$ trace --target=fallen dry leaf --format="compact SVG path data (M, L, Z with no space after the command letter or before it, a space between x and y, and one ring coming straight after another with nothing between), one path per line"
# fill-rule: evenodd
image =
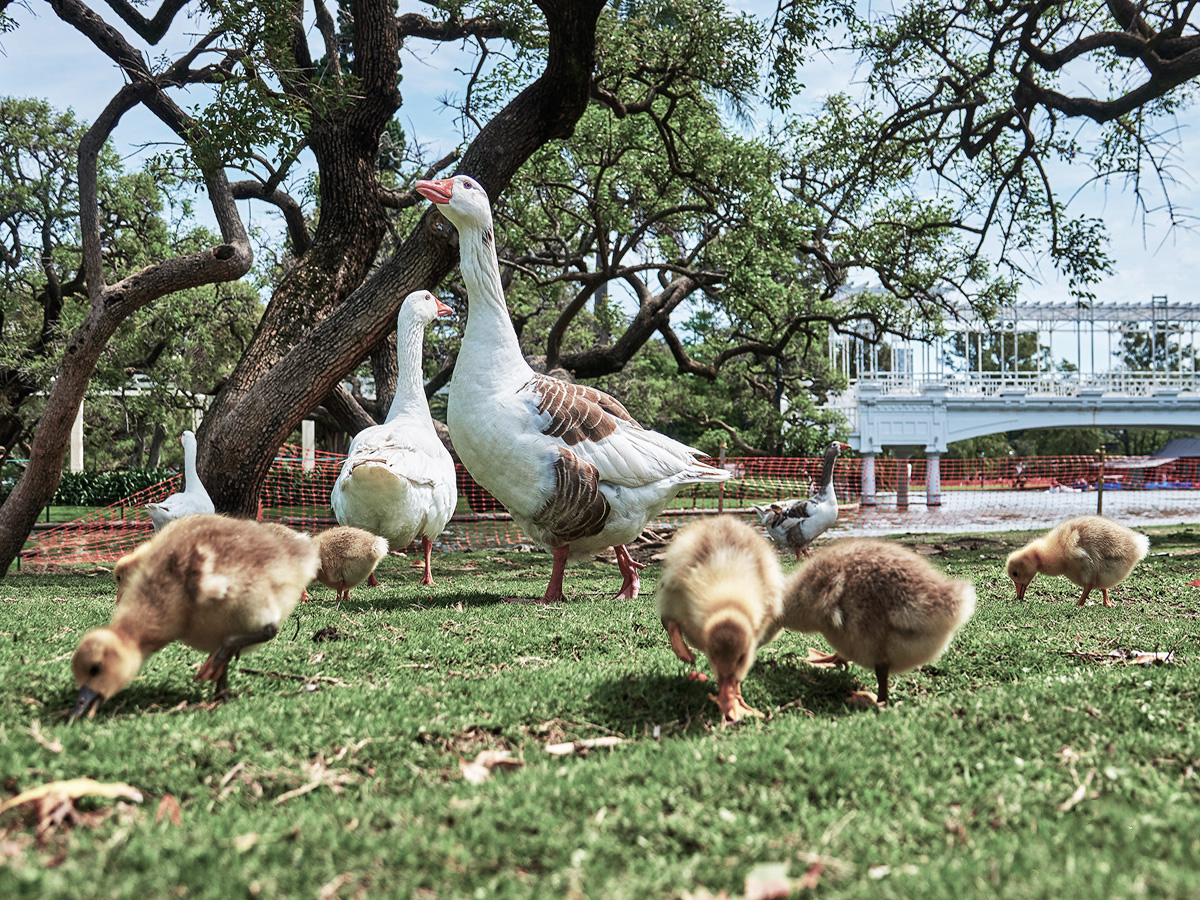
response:
M174 795L167 793L161 799L155 818L156 823L161 822L165 817L172 825L177 826L181 825L181 809L179 804Z
M788 863L783 863L757 864L746 876L744 886L745 900L772 900L788 896L792 890L792 881L787 875Z
M592 749L615 746L623 742L621 738L614 736L606 736L598 738L579 740L545 745L546 751L557 756L563 756L579 751L587 751Z
M255 846L259 840L259 835L255 832L251 832L235 836L232 840L233 847L239 852L243 853L247 852Z
M482 750L473 762L460 759L460 767L463 778L473 784L480 784L487 780L495 769L512 769L519 768L524 765L523 761L512 757L510 750Z
M93 796L117 799L125 799L140 803L144 797L138 790L127 784L121 783L101 783L89 778L79 778L68 780L51 782L25 791L0 804L0 814L23 804L43 799L51 795L59 795L72 800L87 796Z

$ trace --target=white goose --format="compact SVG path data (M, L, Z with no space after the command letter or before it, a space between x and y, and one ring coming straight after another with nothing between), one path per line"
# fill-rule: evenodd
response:
M386 538L391 548L404 548L420 535L424 554L423 584L433 585L431 566L432 539L441 534L456 508L457 496L454 461L436 433L424 391L421 363L424 330L431 320L452 310L427 291L415 291L406 297L397 316L397 353L399 372L396 393L384 423L363 429L355 436L332 491L331 502L338 524L360 528Z
M161 502L145 504L155 532L159 531L169 522L187 515L215 513L215 507L199 478L196 469L197 442L194 432L186 429L180 437L184 451L184 490L169 496Z
M837 458L843 449L849 449L848 445L834 441L829 444L825 455L821 482L817 491L809 500L784 501L766 506L752 506L759 515L766 531L777 544L793 551L797 559L808 554L808 545L837 522L838 504L833 484L833 477Z
M639 425L616 399L598 390L533 372L524 358L503 296L489 200L477 181L460 174L450 179L417 181L416 190L435 203L459 232L460 265L470 301L467 322L449 393L448 423L458 456L474 479L501 502L528 536L553 552L553 569L543 602L560 601L566 560L613 546L624 582L616 598L634 598L639 592L638 565L623 546L640 534L649 519L661 511L685 483L724 481L730 473L696 461L699 451Z

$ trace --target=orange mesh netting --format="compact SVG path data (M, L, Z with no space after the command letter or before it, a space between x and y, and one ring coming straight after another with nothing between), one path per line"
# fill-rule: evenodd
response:
M826 534L837 536L1044 529L1070 516L1096 513L1101 460L1092 456L940 460L940 496L927 496L931 460L875 459L875 505L862 503L862 458L839 458L834 483L841 506L837 525ZM1103 514L1131 526L1200 522L1200 458L1160 459L1131 457L1104 460ZM144 504L160 500L183 487L179 475L82 518L34 533L22 557L25 567L114 561L153 534ZM733 477L723 485L699 485L685 489L650 527L658 528L722 510L759 522L750 506L811 496L821 475L822 459L748 457L725 461ZM269 472L264 488L260 516L313 534L336 524L328 500L344 456L317 451L305 462L300 447L284 446ZM438 543L440 550L516 545L526 540L501 506L458 466L459 508Z

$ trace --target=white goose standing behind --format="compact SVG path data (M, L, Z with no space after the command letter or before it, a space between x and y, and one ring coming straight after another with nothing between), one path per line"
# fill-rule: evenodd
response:
M563 598L562 583L566 560L613 546L624 581L617 598L636 598L639 588L638 565L624 548L686 483L725 481L730 473L696 461L697 450L640 426L616 399L595 389L533 372L524 358L504 300L489 201L479 184L465 175L446 179L417 181L416 190L437 205L459 232L460 265L470 301L467 322L449 393L448 423L457 454L472 477L506 507L524 533L553 552L553 569L543 602L557 601Z
M454 461L436 433L422 383L421 360L424 329L435 317L452 310L427 291L415 291L406 297L397 316L397 353L399 373L395 396L384 423L363 429L354 438L331 494L331 506L340 525L357 527L386 538L392 549L404 548L420 535L424 556L423 584L433 585L431 566L432 540L443 532L458 503Z
M146 509L156 533L172 521L187 515L215 513L215 507L199 478L196 468L197 440L193 431L185 430L180 438L184 451L184 490L169 496L161 502L146 504Z
M825 455L821 482L816 493L807 500L784 501L766 506L751 507L758 513L766 531L778 545L793 550L797 559L808 554L808 545L837 522L838 504L833 483L836 461L842 450L849 449L848 445L833 440L828 446Z

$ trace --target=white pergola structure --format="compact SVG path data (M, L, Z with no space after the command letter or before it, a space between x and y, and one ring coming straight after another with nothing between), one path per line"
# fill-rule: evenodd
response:
M1200 427L1200 375L1187 348L1195 348L1200 322L1200 301L1172 302L1160 295L1147 302L1097 302L1085 307L1073 301L1022 301L1005 308L994 322L983 321L964 305L945 324L946 334L929 341L879 341L874 334L830 335L831 364L845 372L851 389L831 403L846 415L851 425L850 444L862 453L863 504L875 503L874 459L886 447L902 458L923 447L928 460L927 505L940 505L940 456L950 441L1021 428L1109 426ZM1129 370L1114 354L1126 329L1150 323L1151 359L1171 359L1175 347L1175 367ZM1073 372L1044 367L1040 351L1022 362L1018 350L1019 335L1032 333L1051 348L1051 358L1065 358L1076 366ZM984 370L984 360L995 350L1000 370ZM900 505L907 505L907 484L900 484Z

